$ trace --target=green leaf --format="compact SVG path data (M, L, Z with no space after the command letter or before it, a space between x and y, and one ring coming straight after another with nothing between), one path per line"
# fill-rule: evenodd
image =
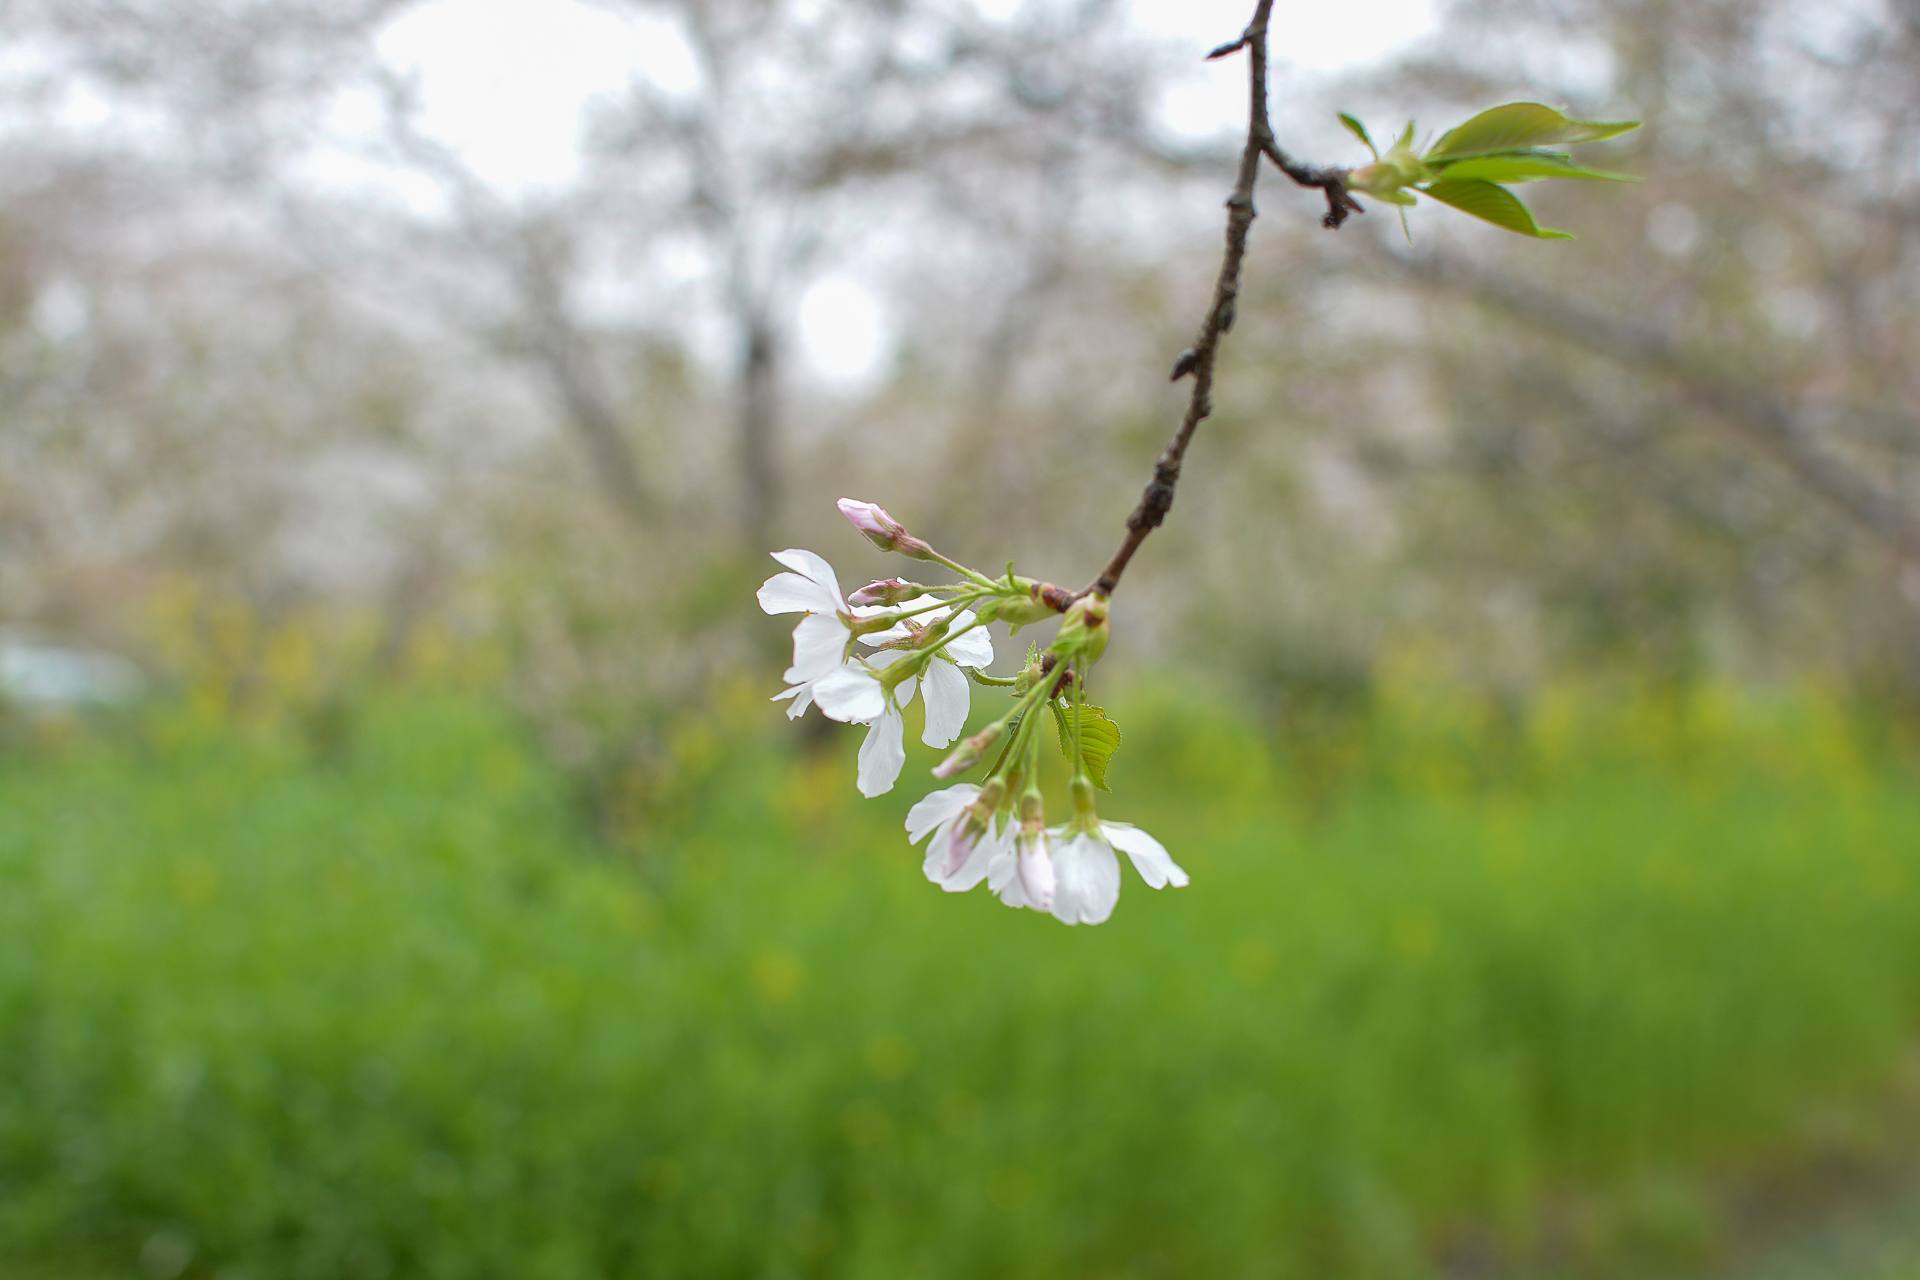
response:
M1341 122L1367 149L1377 162L1380 157L1378 150L1364 126L1357 118L1350 114L1342 112L1338 117Z
M1536 238L1547 239L1573 239L1571 233L1538 226L1526 205L1510 191L1493 183L1479 180L1455 181L1443 180L1421 190L1424 195L1505 229Z
M1081 748L1088 774L1095 786L1102 790L1111 790L1106 781L1107 767L1120 742L1120 732L1117 725L1097 706L1083 703L1079 709ZM1051 703L1059 735L1060 750L1071 764L1073 757L1073 705L1062 698Z
M1443 160L1495 155L1545 146L1565 145L1604 140L1638 127L1638 121L1604 122L1577 120L1541 103L1510 103L1483 111L1446 133L1424 158L1429 164Z
M1415 130L1415 122L1410 120L1394 145L1394 150L1411 151Z
M1434 166L1444 180L1482 180L1497 183L1522 182L1543 179L1574 179L1616 181L1640 181L1635 175L1587 168L1574 164L1562 152L1528 151L1440 162Z

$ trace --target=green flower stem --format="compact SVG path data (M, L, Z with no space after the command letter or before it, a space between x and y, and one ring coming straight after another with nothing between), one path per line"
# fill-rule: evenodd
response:
M987 776L991 778L1000 775L1009 764L1024 758L1021 753L1032 734L1032 727L1038 707L1044 702L1048 682L1042 681L1036 683L1020 696L1014 707L1002 717L1002 723L1019 716L1019 722L1012 736L1006 741Z
M1085 676L1084 668L1077 663L1071 667L1073 695L1072 709L1074 782L1078 783L1082 778L1089 778L1084 756L1083 741L1084 690Z
M928 547L928 557L966 578L975 584L1001 593L1005 592L1005 585Z
M968 673L969 677L976 683L984 686L997 687L1012 687L1018 684L1018 677L997 677L988 675L976 669L969 668Z
M957 605L969 604L991 593L967 588L964 593L949 600L940 600L908 610L873 616L893 622L939 609L951 608Z

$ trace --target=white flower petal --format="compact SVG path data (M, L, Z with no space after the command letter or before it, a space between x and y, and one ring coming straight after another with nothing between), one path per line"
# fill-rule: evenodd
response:
M980 789L976 784L961 783L932 792L914 804L906 816L905 826L911 844L917 844L938 826L956 817L978 796Z
M956 636L952 641L943 647L943 652L947 658L962 667L984 668L992 663L994 656L990 635L985 627L979 627ZM974 617L971 611L963 611L955 620L952 630L956 632L972 624Z
M894 694L896 706L902 709L911 703L919 680L919 676L910 676L903 680L894 690Z
M1008 830L1002 835L988 863L988 886L1006 905L1016 908L1026 907L1027 903L1018 878L1018 855L1011 823Z
M838 617L832 614L810 614L799 621L794 632L794 659L784 678L793 683L808 683L818 680L840 668L845 663L845 648L848 632Z
M808 684L798 684L769 699L776 702L789 698L793 699L786 711L787 717L791 720L800 718L813 703L812 687Z
M1063 843L1054 858L1055 884L1052 913L1066 924L1097 924L1106 920L1114 909L1120 890L1119 863L1112 850L1104 840L1084 833L1072 836Z
M904 721L898 710L890 708L871 724L858 756L857 786L863 796L873 798L891 791L905 762L904 739Z
M999 838L990 830L978 839L968 851L965 860L955 867L949 862L950 869L940 883L943 889L949 892L963 892L971 889L987 877L991 861L997 854Z
M769 614L797 612L832 613L841 607L840 602L829 588L798 574L783 572L770 577L756 593L762 609Z
M924 672L925 696L925 724L922 741L929 746L942 749L952 743L965 727L969 709L969 680L957 666L943 658L935 657Z
M887 710L885 694L877 677L863 667L847 665L818 679L812 685L814 699L824 714L833 719L848 723L866 723L876 720Z
M831 593L835 608L844 608L844 597L841 591L834 571L827 561L813 552L802 549L789 549L772 553L774 559L787 568L825 588Z
M923 863L923 873L930 882L944 887L948 876L962 864L973 850L975 842L970 839L960 839L962 824L949 821L938 830L928 844Z
M1056 890L1056 874L1046 835L1044 831L1029 839L1022 835L1018 847L1018 880L1027 904L1040 911L1051 911Z
M1114 847L1126 853L1145 883L1156 889L1167 887L1186 887L1190 878L1172 859L1161 843L1143 830L1130 824L1102 821L1100 825L1102 833Z

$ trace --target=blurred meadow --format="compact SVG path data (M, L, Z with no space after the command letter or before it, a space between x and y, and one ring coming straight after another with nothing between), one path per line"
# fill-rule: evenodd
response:
M1572 244L1523 242L1431 204L1320 229L1318 196L1265 176L1237 321L1172 514L1130 569L1095 692L1122 728L1101 810L1158 834L1193 881L1156 894L1129 873L1113 920L1083 929L927 884L901 826L938 756L914 742L894 793L860 799L853 732L773 705L790 630L753 603L775 547L819 550L850 586L897 570L832 511L840 495L874 500L962 559L1077 584L1098 571L1185 399L1165 375L1206 304L1243 112L1244 64L1201 62L1252 4L1097 0L0 0L0 1276L34 1278L1224 1276L1376 1280L1897 1280L1920 1275L1920 178L1920 9L1909 0L1513 0L1276 14L1273 117L1284 146L1320 164L1362 163L1334 112L1435 131L1492 102L1530 98L1644 126L1593 157L1644 180L1539 195ZM1003 675L1026 645L994 630Z

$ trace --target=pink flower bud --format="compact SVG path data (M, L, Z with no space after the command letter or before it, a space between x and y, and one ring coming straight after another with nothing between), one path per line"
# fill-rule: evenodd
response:
M944 779L973 768L984 752L998 740L1007 725L1003 719L990 724L975 734L965 739L939 764L932 771L934 777ZM993 792L993 803L996 808L1005 785L996 779L989 784L988 790Z
M899 538L908 531L879 505L849 498L842 498L837 503L838 509L863 536L884 550L893 550Z
M910 534L904 526L877 504L842 497L837 504L839 510L862 535L883 550L895 551L913 558L924 559L930 558L931 550L928 544Z
M921 593L923 587L896 577L871 582L853 592L848 598L848 604L856 606L885 605L899 604Z

